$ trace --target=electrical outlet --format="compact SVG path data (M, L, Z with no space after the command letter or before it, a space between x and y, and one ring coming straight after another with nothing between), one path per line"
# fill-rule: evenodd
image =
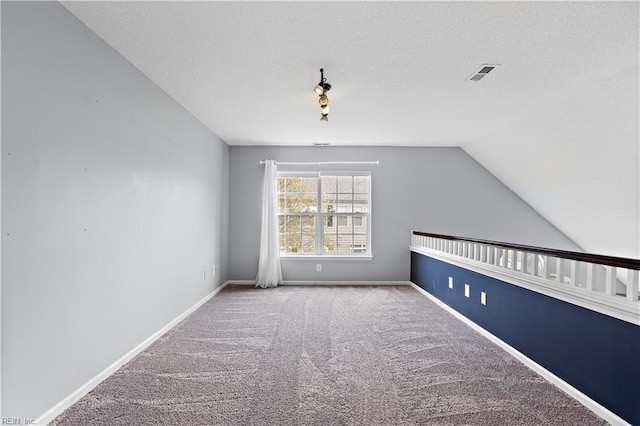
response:
M453 279L454 278L450 277L448 279L448 287L451 289L455 288L453 286Z
M316 266L316 270L317 272L321 272L322 270L322 264L317 264Z
M217 267L215 265L213 266L212 267L212 275L214 275L215 276L217 271Z
M465 284L465 297L469 298L470 296L470 288L469 284Z
M487 303L486 293L485 292L481 292L481 303L482 305L486 305Z

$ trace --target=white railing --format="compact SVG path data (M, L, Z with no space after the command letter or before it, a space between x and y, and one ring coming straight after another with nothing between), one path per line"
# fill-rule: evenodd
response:
M635 318L632 322L640 322L639 283L640 260L596 255L473 239L413 231L411 235L411 249L426 254L480 268L485 273L490 270L491 275L499 274L507 277L523 279L529 284L536 286L542 286L545 290L556 289L560 291L572 288L571 294L579 296L586 294L595 296L592 301L609 300L617 306L621 306Z

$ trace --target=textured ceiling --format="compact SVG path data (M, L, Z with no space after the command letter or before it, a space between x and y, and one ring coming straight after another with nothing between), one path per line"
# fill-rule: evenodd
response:
M628 47L635 39L627 27L631 23L613 3L588 3L576 8L574 2L474 2L63 2L64 6L230 145L247 144L307 145L313 142L355 145L394 145L459 146L508 123L599 74L610 73L628 60ZM319 122L320 110L313 88L318 81L321 66L331 84L329 123ZM483 63L503 64L478 84L464 80Z
M638 103L639 2L573 2L63 2L64 6L173 98L230 145L306 145L317 142L339 145L460 146L586 251L640 258L640 163ZM329 122L319 122L320 110L313 90L322 66L331 85ZM502 64L479 83L465 81L483 63Z

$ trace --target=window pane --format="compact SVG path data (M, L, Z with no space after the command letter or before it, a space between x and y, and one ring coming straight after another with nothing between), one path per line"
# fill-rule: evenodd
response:
M336 252L336 237L335 235L331 235L325 234L323 237L324 253L329 254L335 254Z
M302 250L300 250L304 253L314 253L315 251L315 235L313 234L303 234L302 237Z
M300 180L300 187L299 192L303 192L317 194L317 177L305 177L301 179Z
M368 194L354 194L353 207L353 211L356 212L368 212L369 210L369 205L368 207L369 201Z
M353 243L352 236L351 234L339 234L338 237L338 246L337 253L340 254L351 254L351 247Z
M336 216L334 215L324 215L324 227L327 228L331 228L335 227L337 223Z
M280 213L285 212L285 198L284 194L279 194L277 195L278 201L278 212Z
M321 179L322 188L322 192L323 194L328 193L336 193L337 191L337 177L335 176L322 176Z
M352 219L352 225L354 228L357 227L363 227L364 225L364 220L363 216L353 216Z
M302 252L301 247L301 236L302 235L298 234L284 233L285 243L285 253L297 253Z
M317 211L317 177L278 177L278 208L280 212L313 212Z
M338 212L353 212L353 196L350 192L349 194L338 194L338 200L336 208L337 213Z
M286 216L285 228L285 232L288 233L299 233L300 231L300 218L301 217L292 215L293 216Z
M311 233L311 234L315 233L315 216L311 215L306 215L301 217L302 223L302 232L305 233Z
M338 216L337 218L337 222L339 227L347 227L347 216Z
M353 236L353 244L355 245L366 246L367 244L367 234L365 233L354 233Z
M336 208L337 201L336 200L336 194L325 194L324 196L323 194L322 205L322 212L329 213L331 213L337 211Z
M349 193L349 194L353 192L353 177L351 176L338 176L337 179L338 193Z
M369 183L370 177L368 176L354 176L354 193L368 193L369 187Z
M285 191L288 192L299 192L301 187L301 178L297 177L286 177L285 180Z
M314 192L314 194L302 193L299 202L299 212L317 212L317 196Z

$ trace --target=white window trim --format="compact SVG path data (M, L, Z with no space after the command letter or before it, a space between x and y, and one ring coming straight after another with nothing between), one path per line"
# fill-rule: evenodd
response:
M372 193L371 189L372 185L372 175L370 171L352 171L354 172L342 171L313 172L305 171L277 171L277 178L290 176L303 177L318 177L317 197L318 203L318 211L313 213L316 218L316 253L304 254L300 254L280 253L281 260L373 260L371 231L372 227ZM322 188L321 176L369 176L368 201L368 212L348 212L341 215L352 215L367 216L366 220L367 224L367 252L359 254L323 254L322 232L323 228L323 220L325 213L321 211ZM333 213L338 216L338 211Z

